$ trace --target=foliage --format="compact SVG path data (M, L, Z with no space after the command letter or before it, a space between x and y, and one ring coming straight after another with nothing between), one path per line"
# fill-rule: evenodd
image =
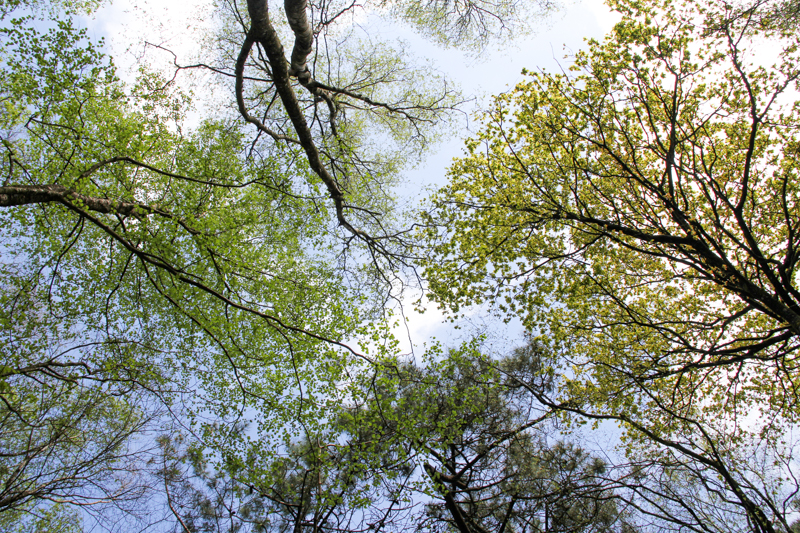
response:
M275 532L298 531L361 531L381 522L382 511L370 506L377 501L384 503L390 496L385 490L386 479L374 459L368 465L361 461L366 456L359 452L359 442L336 442L335 435L327 433L289 445L263 471L246 464L230 462L215 466L203 450L195 446L182 447L180 438L162 439L163 467L157 474L166 488L170 507L178 523L190 531L226 532L230 531Z
M538 2L511 1L490 3L465 0L448 1L435 0L420 1L382 2L398 19L409 22L419 31L444 46L460 46L482 50L490 39L499 36L513 37L530 31L530 26L524 23L531 18L531 12L541 14L553 9L556 4L550 1Z
M628 514L617 505L618 497L609 486L605 462L571 442L554 440L549 410L537 407L535 397L511 382L478 354L474 343L453 351L423 370L412 365L401 365L366 376L362 383L373 392L366 403L342 406L337 422L327 432L310 435L286 446L266 468L252 468L260 459L252 456L244 464L229 462L216 469L200 448L185 445L181 437L161 440L163 457L156 472L168 487L172 510L189 531L386 531L407 530L479 532L541 530L564 532L631 531ZM501 367L515 368L520 358L502 359Z
M185 134L181 122L187 108L184 96L163 88L163 79L144 73L135 87L126 88L115 78L113 64L67 19L39 32L28 17L4 20L2 110L3 181L0 187L2 271L0 326L3 338L1 417L3 509L20 508L40 498L75 503L124 499L137 493L122 473L135 468L147 446L132 446L129 441L158 421L159 406L184 407L184 421L209 434L217 431L219 421L233 421L255 405L259 429L278 440L307 418L319 420L317 412L336 397L339 373L347 361L337 346L359 323L362 298L343 287L336 271L309 250L324 246L321 224L326 210L295 191L306 167L270 158L246 158L244 137L236 124L208 121Z
M523 350L495 361L487 360L474 344L449 352L443 362L425 370L410 373L400 412L407 413L415 403L427 410L413 426L420 436L414 439L417 459L432 486L428 493L435 499L428 503L417 527L432 531L459 531L463 533L490 531L610 532L624 530L628 521L617 505L617 497L605 481L605 462L570 441L558 440L558 429L552 425L554 412L507 376L517 367L533 368L536 364Z
M0 526L5 531L12 533L77 533L81 531L82 522L78 513L60 504L42 505L40 509L23 513L22 512L6 511L0 514Z
M526 3L513 1L405 2L378 1L357 3L338 0L271 2L264 0L251 0L246 3L222 2L218 12L222 24L209 52L176 64L178 70L203 69L213 72L221 89L230 91L238 114L262 142L254 144L255 151L262 146L298 148L297 155L308 162L313 195L318 202L330 204L336 225L331 231L348 245L347 251L358 259L366 256L375 269L367 274L383 282L383 290L392 293L393 283L403 282L397 271L414 266L407 229L400 225L389 190L401 177L401 171L419 160L463 101L456 88L429 66L414 61L403 43L383 41L380 36L362 31L360 19L387 15L411 24L439 42L468 47L467 34L486 40L512 26L522 26L523 17L540 5L546 13L547 2Z
M760 2L742 8L719 2L612 2L623 18L604 42L591 42L564 74L534 73L510 93L499 96L484 117L485 130L467 143L467 152L451 169L450 184L434 196L425 235L433 250L424 263L436 299L457 314L466 305L489 303L507 317L519 317L552 355L547 375L555 376L556 393L531 390L546 404L581 417L617 420L626 431L627 453L662 466L674 465L697 484L736 508L742 530L763 531L786 528L795 487L788 430L797 422L799 294L797 290L798 232L797 121L798 35L770 13L787 6ZM697 504L682 509L675 520L697 530L718 527L702 522Z
M363 325L383 313L373 279L392 288L393 267L409 262L405 233L391 228L393 200L390 190L407 155L427 147L434 128L459 100L450 87L431 76L418 74L388 45L378 54L350 37L325 50L318 47L356 5L285 2L282 21L265 1L249 1L247 14L230 4L223 6L227 22L214 53L223 64L211 70L232 80L235 117L221 111L191 127L184 121L192 102L169 79L144 69L131 87L117 79L114 64L69 17L95 8L96 2L11 2L0 7L0 176L0 277L0 333L3 339L0 372L0 513L32 519L52 502L95 510L108 501L133 516L134 502L166 496L171 477L164 473L164 493L144 482L150 435L172 416L206 449L210 472L246 473L245 479L296 486L298 471L331 472L332 457L320 462L297 439L332 434L340 403L363 401L356 377L372 360L345 343L391 344L383 325ZM312 494L326 502L343 486L352 492L343 516L362 509L364 462L352 487L332 475L330 486ZM280 40L296 40L289 60ZM373 455L364 454L374 467L382 462ZM486 14L492 3L475 2ZM359 464L343 454L338 460Z

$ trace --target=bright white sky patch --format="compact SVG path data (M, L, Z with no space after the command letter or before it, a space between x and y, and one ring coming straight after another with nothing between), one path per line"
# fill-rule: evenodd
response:
M86 22L91 35L96 38L104 37L117 64L125 71L135 66L143 58L146 42L163 46L171 50L182 60L193 58L198 54L201 37L212 27L212 16L213 5L210 0L197 0L173 2L153 2L130 0L115 0L107 3Z

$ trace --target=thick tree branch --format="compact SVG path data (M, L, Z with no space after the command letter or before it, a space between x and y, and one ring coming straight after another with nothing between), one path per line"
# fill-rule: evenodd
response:
M295 40L291 56L291 60L289 70L289 75L297 77L300 82L305 85L311 80L311 74L307 65L307 58L312 53L314 36L307 17L307 0L284 0L284 6L288 22L295 36Z
M474 533L468 525L457 503L454 499L451 492L445 489L441 490L441 491L444 498L446 507L450 513L460 533ZM436 471L436 469L428 463L424 463L424 468L431 480L438 486L442 486L442 474Z
M251 115L247 109L244 99L243 87L244 77L244 70L247 59L255 41L248 36L243 44L238 57L235 69L236 84L235 89L238 109L243 118L248 122L256 126L261 132L265 133L277 141L284 141L295 144L302 144L298 140L287 135L281 134L270 129L259 120Z
M269 19L267 0L248 0L248 10L250 14L252 25L240 54L239 62L243 67L244 61L254 42L258 42L263 48L271 65L274 83L284 108L295 130L300 144L303 148L311 168L324 183L334 203L338 222L352 234L368 241L372 241L367 234L351 225L344 214L345 199L342 190L322 162L320 154L297 97L291 85L289 66L284 55L284 49L276 32ZM237 98L241 98L242 88L237 79Z
M100 213L140 217L152 213L167 214L159 209L148 205L134 202L88 196L62 186L52 184L50 185L11 185L0 187L0 207L9 207L52 202L82 206L86 209Z
M577 212L566 211L556 206L552 213L545 213L541 208L523 207L518 210L535 214L543 220L567 220L595 226L604 235L614 238L614 234L625 235L643 243L654 244L665 244L694 263L698 261L708 273L709 280L741 296L745 302L756 304L761 309L775 318L786 323L794 335L800 335L800 315L774 295L762 288L741 272L725 258L718 255L699 236L695 237L699 232L689 233L690 236L677 236L669 234L655 234L608 220L601 219ZM646 249L632 247L623 241L614 239L620 244L640 252L649 253Z

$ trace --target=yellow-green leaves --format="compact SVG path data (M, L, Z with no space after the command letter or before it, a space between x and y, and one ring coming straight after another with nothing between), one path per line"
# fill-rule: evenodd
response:
M693 423L707 424L723 434L744 410L758 409L772 415L752 427L798 420L796 351L800 337L800 294L796 286L800 191L795 178L798 121L791 89L797 77L797 34L789 35L774 20L710 3L676 2L669 4L614 2L624 18L603 42L591 42L566 74L535 73L509 93L498 96L483 116L484 130L467 144L467 153L451 166L450 183L433 197L424 234L432 249L423 262L436 299L456 314L467 305L490 304L546 339L575 366L565 397L579 400L588 410L639 422L656 434L686 439Z

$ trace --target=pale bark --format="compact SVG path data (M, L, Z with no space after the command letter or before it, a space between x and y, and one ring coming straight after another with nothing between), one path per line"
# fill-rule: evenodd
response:
M284 3L287 20L295 36L295 41L292 52L289 73L292 76L296 76L304 85L311 80L311 74L307 65L307 59L313 49L313 33L307 17L307 0L285 0Z
M63 186L52 184L50 185L11 185L0 187L0 207L8 207L42 203L49 203L53 202L72 205L79 205L84 208L92 211L107 214L118 214L128 216L142 216L159 210L144 204L113 199L95 197L82 194Z

